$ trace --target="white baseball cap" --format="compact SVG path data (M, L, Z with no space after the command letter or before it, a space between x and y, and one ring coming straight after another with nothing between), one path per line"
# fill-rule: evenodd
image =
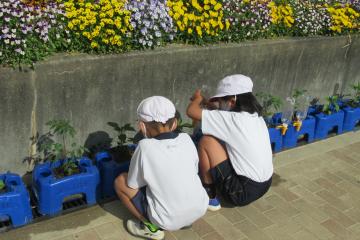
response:
M137 115L139 119L140 120L144 122L152 122L150 121L160 122L165 124L168 120L175 117L175 114L176 110L174 104L168 99L164 97L160 96L153 96L143 100L139 105L137 109Z
M245 93L252 92L253 84L252 79L244 75L238 74L233 75L227 76L220 81L217 87L216 94L212 97L210 99L218 98L226 96L236 95Z

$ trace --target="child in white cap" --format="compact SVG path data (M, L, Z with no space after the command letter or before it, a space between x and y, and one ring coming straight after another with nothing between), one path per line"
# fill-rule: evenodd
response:
M200 164L200 173L203 184L210 198L208 209L214 211L221 209L220 203L216 196L216 188L218 188L225 199L238 206L244 206L256 200L264 195L268 190L271 184L273 171L271 143L269 137L268 129L262 116L262 108L252 93L253 84L250 78L240 74L225 77L218 85L216 95L210 98L210 102L217 105L219 109L210 111L201 108L201 104L204 100L199 89L196 91L192 98L192 102L188 106L187 113L189 117L196 121L201 121L201 128L204 135L200 140L198 149Z
M129 210L138 220L127 220L127 228L132 234L152 239L164 239L164 230L176 230L192 224L196 220L204 215L208 205L209 199L198 175L198 156L197 151L189 135L184 133L175 133L177 122L175 115L175 107L169 99L159 96L154 96L144 99L138 106L137 112L139 127L145 138L140 141L131 160L129 172L120 175L115 181L115 188L118 195Z

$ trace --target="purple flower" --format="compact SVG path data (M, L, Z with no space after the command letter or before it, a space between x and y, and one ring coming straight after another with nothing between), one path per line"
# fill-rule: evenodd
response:
M130 24L133 26L134 30L139 32L139 35L135 34L134 37L136 42L138 42L141 46L146 47L151 47L165 41L159 41L159 39L165 39L169 41L171 37L168 35L174 34L176 31L171 18L168 13L169 10L166 3L166 0L151 0L147 1L129 0L126 5L126 9L132 12Z
M144 37L147 33L147 29L146 28L142 28L141 31L141 33Z

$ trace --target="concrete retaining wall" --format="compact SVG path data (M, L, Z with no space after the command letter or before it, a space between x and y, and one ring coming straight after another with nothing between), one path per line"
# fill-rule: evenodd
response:
M64 118L69 119L78 130L77 139L81 144L88 140L89 134L99 131L108 132L113 138L116 133L105 123L112 121L123 123L135 123L136 119L135 111L138 104L143 98L153 95L162 95L171 99L176 105L180 112L184 113L190 97L195 89L201 87L214 89L218 80L229 74L240 73L250 76L255 82L255 91L264 91L285 97L295 88L308 89L313 96L323 97L332 93L337 85L340 92L351 83L360 82L360 36L352 36L351 39L347 37L330 37L299 39L289 39L267 40L237 44L224 44L213 46L201 47L174 45L152 51L131 53L120 55L92 56L83 54L75 55L58 55L36 65L34 71L30 70L19 71L0 67L0 172L9 170L21 173L25 172L27 166L21 161L29 152L29 141L32 131L46 132L45 123L50 120Z

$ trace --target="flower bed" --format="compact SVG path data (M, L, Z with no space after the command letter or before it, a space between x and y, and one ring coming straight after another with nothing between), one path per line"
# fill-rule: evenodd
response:
M181 42L199 44L222 41L235 41L282 36L302 36L347 34L359 32L360 12L360 0L338 1L323 0L313 1L283 0L219 0L124 0L3 0L0 4L0 62L4 65L16 66L22 64L31 64L55 52L72 51L104 53L122 52L132 49L152 48L171 42Z

